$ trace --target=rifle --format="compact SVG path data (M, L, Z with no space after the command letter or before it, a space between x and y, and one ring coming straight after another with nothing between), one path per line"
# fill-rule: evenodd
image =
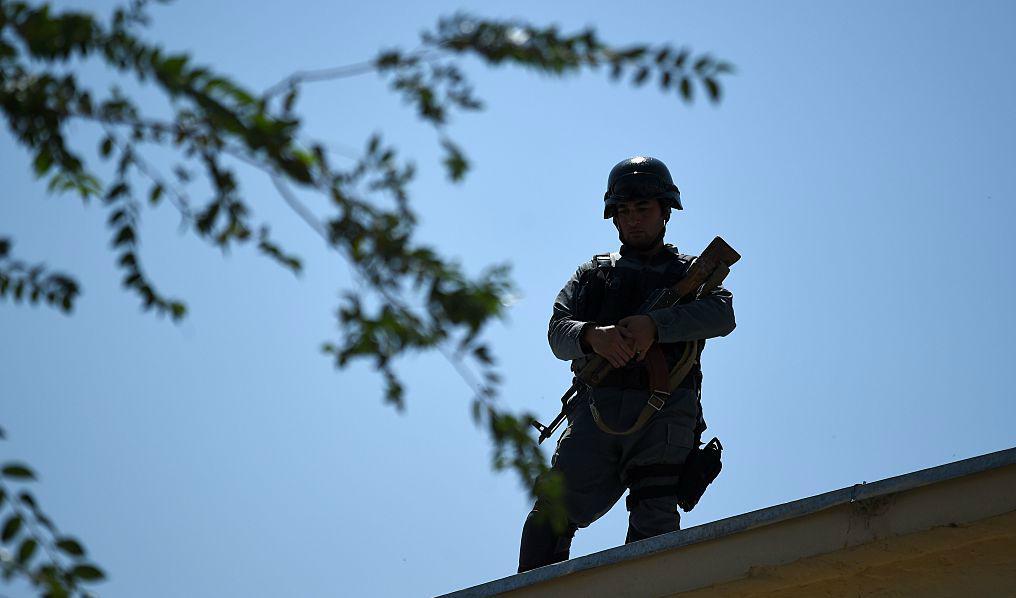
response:
M685 301L696 299L711 291L721 284L729 272L731 266L739 260L741 256L721 238L717 236L691 265L683 278L672 287L656 290L647 300L639 313L647 313L654 310L669 307ZM607 360L595 354L577 375L575 380L561 398L563 406L561 411L550 424L546 426L535 420L530 423L540 432L538 444L552 436L577 403L580 391L584 385L596 386L614 369ZM675 366L674 371L685 371L693 365L686 360L696 360L698 351L685 351L680 363Z

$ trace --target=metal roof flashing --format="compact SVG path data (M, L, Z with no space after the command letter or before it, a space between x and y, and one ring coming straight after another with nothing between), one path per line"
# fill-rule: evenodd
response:
M868 483L863 483L813 496L723 519L595 553L450 593L445 597L487 596L516 591L585 571L635 561L650 556L701 543L718 540L740 533L811 515L845 504L857 503L874 509L894 495L984 472L1016 465L1016 447Z

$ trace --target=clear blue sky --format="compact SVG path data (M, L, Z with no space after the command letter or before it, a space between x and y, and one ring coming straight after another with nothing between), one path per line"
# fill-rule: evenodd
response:
M705 417L726 446L724 472L683 525L692 526L782 502L1016 445L1012 382L1014 215L1016 200L1016 84L1014 80L1016 4L1009 2L644 2L637 5L570 3L335 3L323 2L183 2L153 9L152 37L261 90L294 70L360 62L381 47L412 47L420 30L459 8L575 29L591 23L609 40L683 43L735 63L722 105L683 105L675 96L609 83L601 73L555 81L513 69L469 68L487 111L455 118L450 130L476 165L465 184L450 186L440 168L434 135L373 76L315 85L298 104L315 138L355 148L377 130L419 163L412 199L421 216L420 236L473 270L508 260L522 298L488 333L505 374L504 403L553 417L570 374L546 347L546 326L554 294L582 260L617 246L614 228L600 218L604 179L614 162L640 152L664 158L681 188L686 209L672 220L667 239L692 254L720 233L745 256L730 277L739 328L730 336L710 344L704 358ZM308 266L299 279L246 249L226 256L177 231L178 219L168 204L145 216L142 256L160 289L187 299L191 314L181 326L139 312L136 299L119 289L101 206L49 195L29 174L29 159L5 130L0 135L0 235L14 235L19 256L77 274L85 291L72 318L41 308L0 304L0 422L8 432L0 457L29 461L41 475L35 491L47 512L68 532L82 538L111 581L98 587L102 596L393 596L437 594L510 574L516 568L519 531L530 504L514 476L490 472L488 437L468 419L469 391L441 357L425 354L398 365L409 386L405 416L381 404L381 379L365 366L337 372L317 348L336 334L333 312L349 271L282 205L267 180L252 172L244 182L249 200ZM621 544L628 514L620 506L575 538L574 556ZM96 131L83 126L71 136L84 149L95 148ZM90 66L90 80L103 83L110 75ZM25 588L11 585L0 592L19 597Z

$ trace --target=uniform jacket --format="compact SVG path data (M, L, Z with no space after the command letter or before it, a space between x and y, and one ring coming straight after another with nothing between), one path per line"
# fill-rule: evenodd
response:
M595 353L580 339L586 325L614 324L621 318L635 314L652 291L663 286L672 286L684 276L695 256L681 254L673 245L666 245L648 260L623 245L613 267L605 260L596 258L581 264L559 293L554 303L548 334L549 342L554 355L560 359L572 361L572 370L578 372ZM667 353L668 344L726 336L736 327L731 292L719 286L709 294L695 301L649 312L657 327L657 339ZM600 309L608 302L612 304L607 313Z

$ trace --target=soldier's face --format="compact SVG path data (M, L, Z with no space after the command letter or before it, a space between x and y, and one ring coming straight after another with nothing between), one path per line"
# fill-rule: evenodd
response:
M616 223L624 243L637 249L650 249L664 226L662 210L658 201L654 199L641 200L625 202L618 205L615 214Z

